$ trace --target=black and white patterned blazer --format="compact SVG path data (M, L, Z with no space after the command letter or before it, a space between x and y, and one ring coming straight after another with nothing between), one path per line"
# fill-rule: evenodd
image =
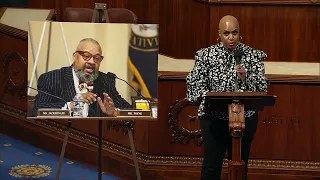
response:
M54 95L60 97L68 102L71 102L76 94L72 70L72 66L68 67L63 67L60 69L53 70L48 72L41 75L38 80L37 89L41 90ZM94 88L93 92L99 97L103 100L104 99L103 92L107 93L113 100L114 103L117 108L129 108L132 106L124 99L123 99L116 89L115 84L115 78L106 74L102 72L99 72L99 76L94 82ZM66 104L61 100L56 98L40 92L36 95L35 104L32 112L32 116L36 116L38 108L61 108ZM89 117L98 116L105 116L101 110L96 100L93 104L89 105Z
M214 116L221 119L228 120L228 112L214 112L206 113L204 110L204 96L209 92L231 92L235 91L235 81L237 77L237 87L243 91L260 92L267 92L267 80L265 76L265 69L263 61L267 56L266 52L254 49L239 42L236 48L242 51L243 53L241 60L241 64L246 68L246 81L244 82L237 76L234 69L235 63L234 53L227 50L221 43L205 48L202 48L195 53L195 64L192 71L189 74L186 79L187 87L187 99L197 105L199 105L198 116L209 115ZM244 113L247 118L251 116L256 112L250 111Z

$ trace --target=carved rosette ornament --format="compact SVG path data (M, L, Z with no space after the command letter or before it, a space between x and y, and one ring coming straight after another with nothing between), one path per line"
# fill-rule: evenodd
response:
M14 96L17 92L19 96L19 98L27 99L27 71L28 73L27 67L28 69L27 64L25 60L19 53L16 52L6 53L3 59L3 65L4 85L4 92L6 93L10 93Z
M175 102L170 108L169 119L169 123L170 129L173 133L172 136L171 143L178 143L187 144L191 141L189 140L196 139L196 143L199 147L202 143L202 141L201 130L198 130L192 131L185 128L180 124L180 114L183 109L187 106L194 106L192 103L185 98L185 99L180 100ZM189 119L189 122L195 121L196 119L199 120L197 116L192 116L188 115Z

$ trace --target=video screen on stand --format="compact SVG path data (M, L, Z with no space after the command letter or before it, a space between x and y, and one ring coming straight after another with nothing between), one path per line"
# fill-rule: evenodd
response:
M28 93L29 98L34 99L33 103L33 107L28 110L28 117L38 116L41 109L73 109L74 102L83 101L85 109L84 113L86 117L99 117L112 114L114 110L132 109L151 110L153 117L157 117L158 87L158 49L159 45L158 36L158 24L90 23L62 22L34 21L30 21L28 32Z

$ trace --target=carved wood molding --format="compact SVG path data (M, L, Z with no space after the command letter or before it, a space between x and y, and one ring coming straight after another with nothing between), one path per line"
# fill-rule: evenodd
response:
M276 160L252 159L254 160L249 160L249 167L259 169L271 169L303 171L315 171L320 172L320 162L302 161ZM155 165L196 166L201 166L203 158L201 157L162 156L151 155L141 152L137 152L137 157L139 162L148 165ZM35 125L44 128L49 131L57 132L63 136L66 128L66 126L57 123L52 121L44 121L30 120L26 118L26 112L4 104L0 103L0 114L9 116L14 118L17 120L21 120ZM103 140L103 149L114 154L130 159L132 154L130 148L122 145L116 144L106 140ZM69 137L80 142L97 147L98 145L98 138L89 134L73 129L72 129ZM227 167L228 164L226 158L224 161L224 167Z
M192 104L192 103L186 99L181 99L183 100L177 101L170 108L169 119L168 124L169 122L170 130L173 132L171 142L174 143L178 143L187 144L193 139L195 139L198 146L202 144L202 141L201 130L199 130L191 131L185 128L179 123L180 121L180 112L187 106L193 105ZM197 116L190 116L189 114L189 121L192 121L199 120Z
M302 75L284 75L270 74L266 74L267 79L272 83L280 83L278 82L285 83L300 83L315 84L313 83L319 84L320 82L320 76ZM161 80L178 80L185 81L186 77L189 73L190 72L173 72L161 71L160 73L159 71L158 79Z
M107 129L110 130L116 130L114 131L119 132L121 128L123 133L123 134L127 134L129 129L131 129L134 134L134 128L133 128L135 124L135 121L124 121L120 120L122 121L108 121L107 124Z
M13 95L17 93L19 94L19 98L23 98L26 99L27 97L27 68L27 63L25 59L18 53L17 52L13 52L11 53L6 53L4 57L3 58L3 70L5 89L4 93L9 93L13 94ZM20 64L22 65L17 65Z
M7 34L7 35L15 37L21 39L25 41L28 41L28 32L26 31L24 31L20 29L13 27L0 23L0 33Z
M298 4L302 4L309 5L307 4L314 5L320 5L320 1L318 0L193 0L196 1L208 4L213 4L211 5L218 4L268 4L285 4L289 5L291 4L293 5Z
M311 171L320 171L320 162L302 161L276 160L253 159L255 160L249 160L249 168L270 169L290 170ZM149 155L145 153L137 152L137 157L139 162L148 165L166 165L197 166L201 166L203 158L201 157L192 157L170 156L161 156ZM57 123L52 121L44 121L28 120L26 117L26 112L17 109L7 105L0 103L0 114L3 114L41 127L51 131L57 132L63 136L65 131L66 126ZM103 149L114 154L131 159L131 152L130 148L104 140L103 141ZM70 134L70 138L74 139L81 142L94 146L98 147L98 138L89 134L79 131L72 129ZM228 166L227 160L225 158L224 163L224 167Z

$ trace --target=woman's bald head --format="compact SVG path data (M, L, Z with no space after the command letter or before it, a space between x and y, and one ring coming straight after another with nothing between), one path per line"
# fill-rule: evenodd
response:
M219 26L219 32L218 30L219 36L220 38L226 48L231 49L235 48L239 41L239 35L240 29L238 20L233 16L229 15L226 15L220 19Z

